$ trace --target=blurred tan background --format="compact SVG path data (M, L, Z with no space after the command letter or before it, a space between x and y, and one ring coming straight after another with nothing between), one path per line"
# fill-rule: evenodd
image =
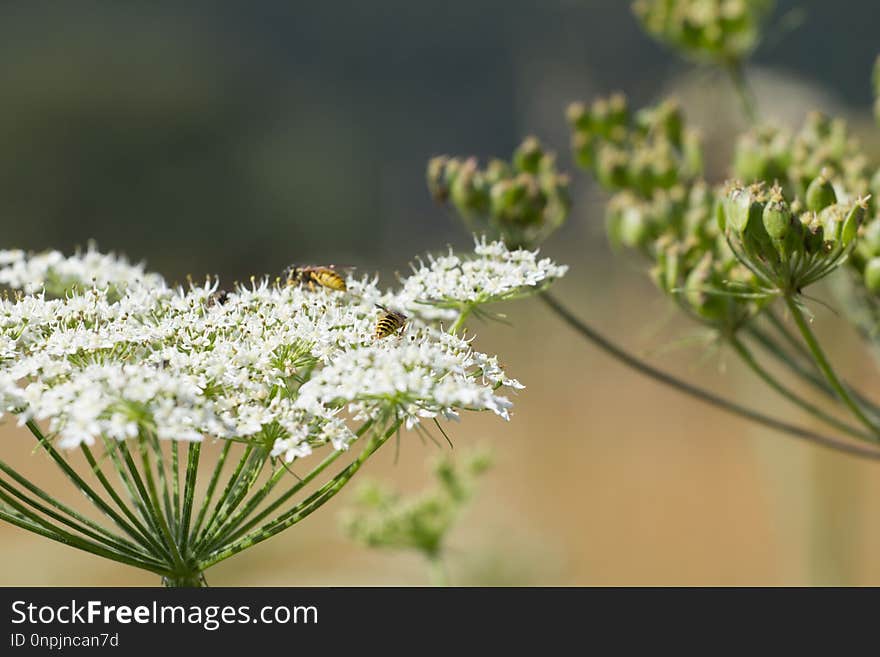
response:
M171 278L215 272L227 280L279 270L291 261L334 262L382 272L387 285L415 253L470 241L450 216L430 203L422 181L425 160L440 153L508 156L523 135L537 133L569 165L563 110L567 102L622 89L639 105L675 91L708 139L710 175L721 178L733 132L742 127L723 78L685 65L640 35L623 2L448 0L440 7L403 0L374 0L368 3L226 2L91 4L11 3L0 9L0 145L0 207L4 247L71 249L94 237L103 250L121 250ZM823 451L720 413L637 376L590 347L531 299L505 308L514 326L474 324L480 349L500 354L508 370L528 387L518 395L511 423L473 414L451 429L457 451L477 444L492 448L497 461L450 540L449 565L453 584L526 585L656 584L711 585L880 584L880 466ZM602 197L583 174L575 173L576 206L570 222L543 250L573 268L555 292L585 318L656 363L746 403L808 425L810 420L775 398L738 366L732 355L677 343L695 332L654 292L639 261L610 255L602 230ZM804 6L800 28L767 41L751 70L763 114L796 124L812 107L843 114L875 154L879 132L870 121L868 77L877 46L867 34L874 3L850 2L845 16L821 2L780 2L779 17L796 5ZM366 550L349 542L338 529L339 512L351 502L352 486L301 525L208 571L212 585L297 585L424 584L427 572L416 556ZM0 585L154 585L157 579L5 526L0 526ZM877 365L863 351L855 334L830 312L817 307L817 327L846 376L870 394L878 385ZM427 482L425 463L437 450L408 434L397 465L390 445L370 461L362 474L414 492ZM50 491L70 488L24 432L7 419L0 429L6 459Z

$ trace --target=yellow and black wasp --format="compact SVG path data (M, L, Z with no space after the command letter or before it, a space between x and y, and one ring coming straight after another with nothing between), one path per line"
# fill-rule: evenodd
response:
M348 289L344 278L337 270L335 265L319 266L294 266L292 265L285 270L284 274L287 285L307 285L312 291L318 286L327 288L332 290L344 292Z
M395 334L405 327L408 319L406 315L400 312L391 310L384 306L377 304L375 305L383 311L375 327L374 337L377 339L388 337Z

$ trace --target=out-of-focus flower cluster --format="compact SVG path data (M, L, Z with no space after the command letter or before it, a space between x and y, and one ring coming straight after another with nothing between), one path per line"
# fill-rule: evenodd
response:
M637 0L633 4L633 11L645 30L659 41L678 50L684 55L693 59L725 64L739 60L749 55L759 43L762 25L776 4L771 0Z
M162 278L158 274L146 272L143 264L131 264L123 257L112 254L102 254L91 244L86 252L67 257L55 250L37 254L30 254L22 250L0 250L0 285L28 293L44 291L50 296L59 297L83 291L91 287L108 288L111 295L117 297L128 286L141 286L156 287L162 285Z
M376 483L368 482L362 485L358 493L355 507L347 511L343 518L343 529L355 540L369 547L393 549L415 549L430 557L436 556L442 549L444 540L463 507L471 498L477 477L483 474L490 466L490 459L485 452L473 452L456 461L447 454L437 460L432 469L437 485L414 496L403 496Z
M842 121L812 113L796 135L772 126L759 126L739 137L730 171L733 182L711 186L701 179L702 149L696 132L688 128L677 105L669 101L631 115L621 95L596 101L591 107L575 103L568 110L574 157L612 195L607 203L606 222L611 243L639 251L653 263L652 278L689 313L722 330L735 330L760 311L773 294L798 293L848 261L869 288L880 290L880 228L872 195L880 182L860 148Z
M476 158L461 159L447 156L439 156L430 160L427 169L427 183L433 198L440 203L451 203L473 232L484 234L503 241L510 248L528 248L539 244L564 223L570 210L569 185L568 175L558 172L554 154L544 150L536 138L528 137L516 150L510 163L496 158L481 170Z
M418 298L427 290L442 291L444 300L466 303L495 298L499 290L534 290L565 272L548 261L535 262L534 254L507 250L502 244L479 242L477 253L458 258L458 268L420 272L417 286L403 281L403 291L381 291L374 280L349 278L346 292L260 281L218 296L217 281L177 289L123 260L94 252L70 258L4 252L0 274L5 285L29 292L0 300L0 396L3 411L15 413L21 421L44 422L63 447L144 436L194 441L209 437L256 442L287 461L308 455L314 448L327 443L344 450L354 436L351 422L404 420L410 427L425 418L454 417L462 410L489 410L506 419L511 403L498 389L523 387L503 373L496 358L474 351L468 341L446 333L426 319L413 315L402 330L381 340L374 337L376 322L383 312L374 303L390 299L402 304L430 304L435 300ZM58 279L66 281L62 297L52 299L47 285ZM467 289L456 277L467 277Z

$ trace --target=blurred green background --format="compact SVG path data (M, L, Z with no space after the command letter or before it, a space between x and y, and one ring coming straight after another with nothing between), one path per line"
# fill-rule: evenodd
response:
M383 273L388 285L414 254L470 240L448 213L432 204L423 184L426 159L440 153L508 156L524 135L536 133L570 170L564 109L568 102L623 89L637 106L674 91L707 138L710 178L722 178L733 133L743 127L726 81L709 69L694 69L643 36L622 0L446 0L442 4L396 0L245 3L241 2L13 2L0 5L0 206L4 247L72 249L94 238L102 250L121 251L173 279L209 273L231 280L280 270L291 262L340 263ZM485 444L496 453L496 464L450 544L449 567L456 584L880 584L880 466L830 454L720 414L624 370L574 336L534 300L506 308L515 326L475 325L480 349L500 354L509 371L526 384L509 425L488 417L469 417L453 428L456 445ZM806 424L809 420L772 397L724 354L672 346L691 331L653 291L638 261L612 256L602 233L602 196L583 174L574 172L575 209L568 224L544 249L573 268L558 293L585 317L657 363L740 400ZM875 1L780 2L770 34L749 68L763 115L796 125L812 107L843 115L877 155L880 131L871 123L869 74L877 51ZM208 582L227 585L422 584L426 574L415 556L368 552L341 536L337 517L352 495L346 490L304 524L211 570ZM153 578L4 526L0 528L0 584L88 585L155 584ZM869 391L878 385L877 369L847 325L819 308L817 325L846 375ZM408 436L397 466L390 448L368 463L367 473L409 490L419 490L426 477L423 464L436 448ZM67 485L9 420L0 430L14 461L45 488Z

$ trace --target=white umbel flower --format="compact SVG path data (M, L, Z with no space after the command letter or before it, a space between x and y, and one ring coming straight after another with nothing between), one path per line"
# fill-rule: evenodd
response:
M508 300L530 294L548 285L565 274L568 267L554 264L549 258L538 259L538 251L521 250L509 250L501 241L487 242L485 238L476 240L474 253L466 257L459 257L450 250L448 254L438 257L427 255L427 261L419 259L413 267L413 274L406 278L399 296L401 303L416 312L428 305L437 308L457 309Z
M55 250L31 255L21 250L0 250L0 285L30 293L46 289L56 296L61 296L68 292L94 286L101 288L112 287L119 289L132 286L159 287L165 285L162 276L145 271L143 264L131 264L123 257L112 254L100 254L93 245L86 252L67 257Z
M403 300L441 300L477 304L516 296L541 287L566 270L527 251L508 251L502 244L479 241L474 255L463 259L451 253L417 269L399 291L380 291L374 279L349 279L347 293L319 288L277 286L264 280L231 292L221 304L215 299L216 281L172 290L160 277L119 258L92 251L66 259L55 251L33 257L18 251L0 251L0 282L28 294L0 301L0 404L22 421L44 422L63 447L144 436L195 442L207 437L254 441L285 462L306 457L323 444L345 450L357 436L350 423L395 417L411 427L425 418L455 418L463 410L487 410L507 419L511 402L498 389L523 387L504 373L496 358L473 350L469 342L444 332L423 317L411 317L406 332L382 339L373 338L381 302L403 308ZM67 286L59 299L48 288L60 280Z

